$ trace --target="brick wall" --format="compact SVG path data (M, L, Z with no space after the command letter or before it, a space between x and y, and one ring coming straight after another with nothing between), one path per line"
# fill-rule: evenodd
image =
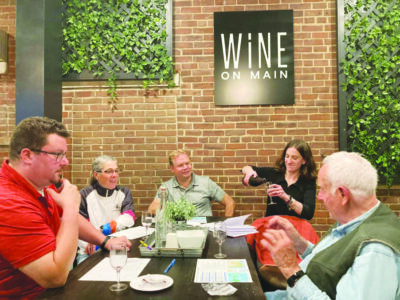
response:
M0 30L5 31L8 35L8 45L9 49L8 56L9 61L7 74L0 74L0 158L7 156L7 146L11 132L15 125L15 45L16 23L16 0L0 0Z
M167 153L178 148L191 150L193 163L196 173L209 176L223 187L237 202L236 215L251 214L253 219L263 216L265 209L265 191L261 188L242 187L240 170L244 165L251 164L263 166L272 165L287 141L297 137L306 140L311 146L318 166L324 156L338 150L338 119L336 85L336 0L174 0L174 56L180 80L179 87L171 89L162 88L146 93L133 82L119 82L118 101L118 111L111 112L104 82L63 83L63 120L72 134L69 144L68 158L71 164L64 175L80 187L87 186L92 158L100 154L109 154L116 157L122 170L120 183L131 188L136 209L139 213L148 206L161 182L170 178L167 162ZM295 104L288 106L249 106L215 107L213 96L213 11L274 10L279 9L294 9L295 65ZM8 135L14 124L14 71L8 77L0 74L0 100L2 111L0 118L7 127L0 127L1 136ZM15 37L15 10L15 1L0 1L0 5L11 12L6 16L1 8L0 25L10 22L6 30ZM317 200L317 210L312 223L319 233L325 232L332 222L323 206ZM399 188L395 186L390 196L383 186L379 191L379 196L399 214ZM222 214L221 206L214 205L214 214ZM3 105L10 111L4 118Z

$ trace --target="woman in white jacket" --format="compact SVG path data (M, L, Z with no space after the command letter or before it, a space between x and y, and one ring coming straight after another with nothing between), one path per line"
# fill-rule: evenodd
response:
M90 221L93 225L107 235L112 233L134 225L135 217L134 205L132 199L132 195L128 187L118 187L119 172L116 159L107 155L97 156L93 162L90 181L90 185L80 191L81 197L80 214ZM96 250L94 245L88 244L80 240L77 258L78 264L91 254Z

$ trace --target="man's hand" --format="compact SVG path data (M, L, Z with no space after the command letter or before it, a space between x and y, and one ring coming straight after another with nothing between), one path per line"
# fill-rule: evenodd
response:
M155 215L157 210L160 205L160 199L156 198L154 198L154 199L150 205L148 209L148 211L149 211L154 215Z
M124 243L127 247L129 251L131 244L129 240L128 240L126 236L123 236L114 238L108 240L105 246L106 249L109 250L111 249L111 245L115 244Z
M88 243L87 244L85 248L85 253L89 255L93 254L96 250L96 246L92 244Z
M224 206L225 206L225 217L231 217L234 215L236 204L232 197L230 197L226 192L223 198L220 203Z
M290 221L284 218L277 216L275 216L270 219L267 224L267 227L271 229L283 230L290 239L292 242L296 250L299 254L303 254L306 249L307 249L308 243L298 232Z
M50 252L31 262L19 268L21 272L34 280L40 285L46 288L52 288L59 287L65 284L76 253L78 237L79 223L79 208L81 197L79 192L76 186L71 184L68 180L63 179L63 187L61 192L57 192L52 189L47 189L48 193L63 210L63 215L61 221L60 227L57 233L55 250Z
M286 219L278 216L274 216L268 220L267 227L271 229L281 229L285 231L288 235L289 237L293 235L294 236L296 236L297 233L298 235L297 231L289 220Z
M67 179L63 179L63 187L60 193L58 193L52 189L46 189L49 194L60 207L64 210L66 210L66 208L70 208L79 211L79 208L81 200L81 196L77 187L76 186L71 184Z
M296 251L291 240L287 235L284 230L279 230L271 229L264 232L263 235L264 239L261 241L261 245L266 248L270 253L276 265L278 266L285 278L289 278L293 274L301 269L297 263Z

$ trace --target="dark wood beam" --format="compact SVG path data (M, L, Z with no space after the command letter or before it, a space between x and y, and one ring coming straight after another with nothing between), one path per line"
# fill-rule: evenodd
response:
M61 26L61 0L17 0L16 56L16 123L30 116L44 116L62 121L62 79L61 56L62 31Z

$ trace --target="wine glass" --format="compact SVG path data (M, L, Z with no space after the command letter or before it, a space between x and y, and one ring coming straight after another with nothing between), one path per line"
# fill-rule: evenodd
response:
M274 202L272 197L269 196L268 191L268 190L272 184L272 182L270 181L266 181L265 186L266 186L267 194L267 205L273 205L277 203L275 202Z
M152 216L151 212L147 211L142 213L141 222L142 220L142 225L145 227L146 231L146 237L148 234L148 230L152 223Z
M127 247L125 243L119 243L111 245L109 258L111 266L117 271L117 283L111 285L109 289L112 291L122 291L126 289L127 289L127 284L123 283L120 283L120 272L121 270L125 265L127 261Z
M213 236L216 240L219 246L219 253L215 254L214 257L217 258L224 258L228 255L222 253L221 250L222 243L226 240L226 224L223 222L216 222L215 224L214 222L214 227Z

